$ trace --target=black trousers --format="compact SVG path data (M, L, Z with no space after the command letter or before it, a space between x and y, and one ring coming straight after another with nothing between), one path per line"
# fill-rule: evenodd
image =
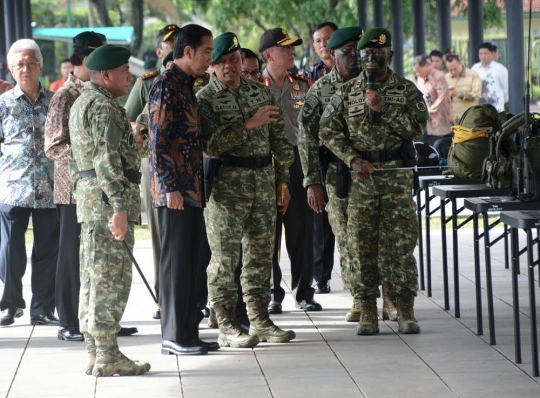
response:
M32 216L34 241L32 250L31 261L32 272L31 279L32 298L30 308L30 315L34 316L49 313L54 313L55 307L55 280L58 250L59 224L56 209L39 209L18 207L4 204L0 204L1 241L0 246L0 278L4 284L4 289L0 303L0 311L10 307L26 308L22 290L22 279L25 273L27 260L25 244L25 233L28 227L30 215Z
M77 221L76 208L76 204L57 204L57 210L60 228L59 241L59 249L56 273L56 303L61 327L78 330L79 328L78 309L79 305L80 275L79 255L81 226Z
M158 217L160 225L161 249L161 259L159 273L160 296L159 300L163 310L161 316L162 338L166 340L184 342L198 338L198 325L203 316L197 305L201 283L200 278L205 278L205 273L210 257L210 251L207 240L203 215L203 209L187 205L184 210L173 210L166 207L158 207Z
M276 235L273 259L272 280L272 301L283 302L285 292L281 286L282 274L278 259L281 243L282 226L285 225L285 241L291 264L291 287L294 298L297 302L313 298L314 291L312 287L313 275L313 244L314 212L309 206L307 200L307 190L302 186L303 176L297 147L294 147L294 162L290 168L290 176L289 187L291 198L287 212L283 215L278 213L276 224Z
M314 280L321 286L327 283L331 278L331 274L333 270L334 262L335 237L331 228L326 210L321 213L314 213L314 244L313 248L314 252Z

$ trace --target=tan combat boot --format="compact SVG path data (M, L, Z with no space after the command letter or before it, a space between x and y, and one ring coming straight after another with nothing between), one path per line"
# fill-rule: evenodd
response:
M398 316L396 306L396 300L395 296L392 292L391 285L387 283L383 283L382 287L383 307L383 320L398 321Z
M378 322L377 305L377 300L375 296L368 296L360 299L361 309L360 308L361 313L360 320L356 328L356 335L373 335L379 332Z
M420 327L415 318L414 313L414 295L410 294L405 295L398 295L397 298L398 326L399 332L405 334L416 334L420 333Z
M268 303L256 302L247 303L247 307L250 323L249 334L252 336L256 336L261 342L278 343L286 343L294 339L296 336L295 332L291 330L283 330L274 324L272 320L270 319L268 311Z
M360 300L361 299L353 298L353 304L351 308L346 314L345 318L346 322L359 322L360 320L361 308Z
M235 307L228 305L213 305L219 326L218 344L222 347L241 348L251 348L255 346L259 343L258 337L247 334L237 321L235 315Z
M88 354L88 360L86 372L87 375L91 375L94 367L94 365L96 358L96 347L94 338L88 333L86 332L84 333L83 333L87 350Z
M126 357L119 351L116 339L116 334L112 334L101 336L95 338L96 344L96 360L91 374L96 377L104 377L117 375L121 376L142 375L150 370L150 364L146 362L134 361Z

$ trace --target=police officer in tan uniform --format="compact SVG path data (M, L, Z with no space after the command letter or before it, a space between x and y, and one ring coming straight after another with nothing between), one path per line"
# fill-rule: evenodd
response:
M285 122L285 129L290 143L294 150L294 162L290 169L289 191L291 195L291 199L287 213L283 215L279 212L276 224L276 242L273 259L272 300L268 307L270 314L278 314L282 312L281 304L285 293L280 285L282 277L279 261L282 225L285 225L285 240L291 263L291 287L297 307L309 311L318 311L322 309L321 305L314 300L313 277L313 234L314 214L307 201L307 192L303 185L303 176L297 144L298 117L309 88L308 82L304 77L287 72L294 66L294 46L302 45L302 39L292 39L283 28L274 28L264 32L259 43L259 50L266 61L267 66L263 73L263 82L275 96L278 105L282 110Z

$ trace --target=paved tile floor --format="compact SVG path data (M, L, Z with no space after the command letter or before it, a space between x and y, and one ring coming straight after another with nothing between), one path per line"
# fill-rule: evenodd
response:
M497 244L493 250L493 277L495 301L497 346L488 345L486 294L483 289L484 336L476 336L476 312L474 288L472 229L460 230L461 319L453 316L452 268L450 271L450 287L451 311L443 310L440 231L432 231L433 253L433 297L427 297L424 291L419 292L416 304L416 313L422 328L421 335L400 335L395 322L380 322L380 335L369 336L355 336L355 324L344 322L344 315L351 303L350 293L343 290L337 266L332 277L332 293L316 296L325 309L320 312L308 313L295 309L291 294L286 297L283 314L272 317L280 327L294 329L299 337L289 344L275 345L264 343L252 349L225 349L199 357L164 356L160 354L160 325L151 316L155 307L140 278L135 274L130 298L122 324L140 328L136 336L119 338L120 347L128 357L149 361L153 367L147 375L134 377L95 378L84 374L86 358L83 343L71 343L57 340L55 327L30 326L28 312L12 326L0 328L0 397L18 398L25 397L171 397L203 398L209 397L311 397L472 397L540 397L540 378L531 377L531 358L526 274L519 275L523 364L517 365L513 362L514 354L511 303L510 270L504 269L502 244ZM153 274L149 241L136 243L135 254L149 279ZM201 338L210 341L217 339L217 331L207 327L203 320L200 329ZM30 298L29 275L23 280L26 299ZM289 263L284 253L282 263L287 284ZM452 266L451 245L449 245L449 259Z

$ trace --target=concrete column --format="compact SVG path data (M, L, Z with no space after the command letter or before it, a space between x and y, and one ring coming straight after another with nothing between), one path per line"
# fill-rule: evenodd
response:
M474 63L479 62L478 52L480 44L484 41L483 34L484 29L483 18L483 0L468 0L468 17L469 39L469 66L472 66ZM523 18L522 8L520 8L521 16ZM523 33L520 30L519 34Z
M399 75L403 76L404 67L403 62L403 23L402 0L391 0L391 14L392 18L391 22L392 44L392 48L394 52L392 63L393 67L392 66L393 71Z
M413 49L414 55L418 55L425 54L425 26L424 28L425 20L425 6L423 0L412 0L413 22Z
M509 75L509 95L508 112L514 114L518 114L524 110L524 105L523 100L525 92L525 58L524 49L525 45L523 36L524 28L523 0L513 0L511 5L507 4L506 10L507 32L507 55L506 66L510 72Z

